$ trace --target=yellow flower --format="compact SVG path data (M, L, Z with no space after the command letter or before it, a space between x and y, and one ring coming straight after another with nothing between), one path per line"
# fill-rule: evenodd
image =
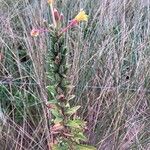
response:
M54 0L48 0L48 2L47 0L48 4L53 4L54 2Z
M31 34L30 32L31 36L36 37L38 36L40 31L36 29L32 29Z
M81 10L75 18L71 20L71 21L68 25L68 26L63 29L62 30L60 34L60 35L67 31L70 27L71 28L79 23L79 22L84 21L88 21L88 15L84 12L86 11Z
M81 10L83 11L80 11L76 17L74 18L77 22L84 21L88 21L88 15L84 12L86 11Z

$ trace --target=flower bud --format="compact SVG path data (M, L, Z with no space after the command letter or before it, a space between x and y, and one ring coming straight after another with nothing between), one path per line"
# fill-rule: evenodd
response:
M60 15L57 9L55 7L54 10L54 15L56 22L60 20Z
M63 21L64 20L64 16L62 12L60 15L60 20Z
M37 29L32 29L31 33L30 31L31 36L36 37L39 35L40 31Z

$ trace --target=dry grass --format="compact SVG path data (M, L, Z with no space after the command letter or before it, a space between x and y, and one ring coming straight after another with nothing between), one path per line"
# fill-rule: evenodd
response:
M72 103L73 106L78 103L82 105L82 109L79 115L83 117L88 123L87 135L89 139L89 143L97 146L97 150L150 150L150 142L150 85L150 22L149 18L150 14L150 8L140 3L140 0L93 0L77 1L63 0L59 0L57 6L64 14L65 18L64 24L67 24L68 20L72 18L80 8L84 8L89 15L89 22L73 29L66 34L67 44L70 50L68 57L68 61L71 65L69 77L71 84L75 87L73 91L77 96ZM47 83L46 78L46 72L47 68L46 61L47 51L50 46L50 42L49 35L43 34L39 37L34 39L30 37L30 32L33 27L40 27L44 26L42 18L50 20L50 14L45 0L38 1L6 0L7 1L0 0L0 55L0 72L0 96L1 108L4 114L0 112L0 117L2 121L0 128L0 146L2 149L27 150L31 149L46 150L47 148L46 143L50 135L48 131L49 127L47 118L51 118L47 114L44 103L47 101L47 97L45 87Z

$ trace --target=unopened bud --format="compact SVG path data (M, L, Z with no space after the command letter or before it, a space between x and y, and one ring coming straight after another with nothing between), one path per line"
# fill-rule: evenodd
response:
M60 15L57 9L55 7L54 10L54 15L56 22L60 20Z
M64 16L62 12L60 15L60 20L63 21L64 20Z

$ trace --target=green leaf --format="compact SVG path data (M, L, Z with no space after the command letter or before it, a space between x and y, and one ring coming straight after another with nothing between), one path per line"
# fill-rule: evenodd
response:
M55 124L59 123L63 121L63 118L60 117L56 117L54 121Z
M78 120L68 120L68 123L67 121L66 126L68 126L74 128L81 128L81 122Z
M59 123L63 121L63 117L59 112L57 109L52 109L51 111L53 116L55 117L54 121L55 125L57 123Z
M65 57L68 50L67 47L64 47L63 50L63 52L62 52L64 56Z
M51 99L47 102L50 104L57 104L58 103L57 99L52 99L51 101Z
M52 149L53 150L60 150L58 145L56 144L51 147Z
M56 93L55 87L56 88L54 85L51 85L46 87L52 96L55 97Z
M66 125L70 127L76 128L80 128L80 127L77 123L73 121L69 121Z
M64 141L59 141L59 143L57 144L52 145L52 150L70 150L69 147L68 143Z
M96 150L96 148L92 146L86 145L77 145L77 150Z
M85 137L84 134L82 132L78 132L75 136L74 139L75 137L75 141L76 139L79 143L79 140L86 141L87 141L86 135Z
M76 107L69 108L66 113L66 114L70 115L74 115L72 114L76 113L76 111L82 106L74 106Z
M58 110L56 109L52 109L51 111L53 116L58 117L60 117L60 114Z
M66 108L69 108L70 106L70 104L68 102L66 105Z

